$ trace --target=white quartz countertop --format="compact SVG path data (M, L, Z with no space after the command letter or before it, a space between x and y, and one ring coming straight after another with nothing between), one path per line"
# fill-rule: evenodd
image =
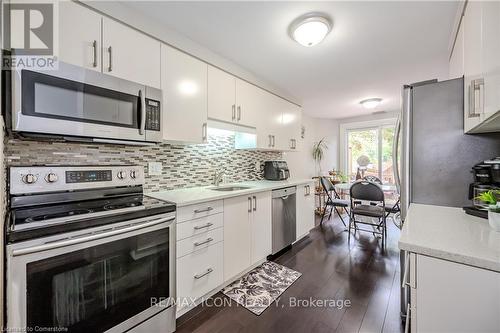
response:
M500 272L500 233L490 228L487 220L468 215L460 208L415 204L411 204L401 233L399 248L403 250L478 267Z
M230 191L221 191L211 190L215 186L196 187L147 193L149 196L163 200L169 201L174 203L179 207L209 201L216 200L254 193L304 184L314 184L314 179L290 179L285 181L266 181L268 180L253 181L225 184L221 184L220 187L229 186L247 186L251 188L247 189ZM313 192L314 188L310 190Z

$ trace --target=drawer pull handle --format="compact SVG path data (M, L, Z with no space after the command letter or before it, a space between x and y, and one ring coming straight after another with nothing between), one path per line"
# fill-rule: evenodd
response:
M209 206L210 207L208 207L204 209L196 209L195 208L194 213L199 213L212 211L215 208L213 208Z
M194 246L200 246L208 243L214 240L212 239L214 238L209 238L204 241L200 242L196 242L195 241Z
M198 230L211 227L214 224L210 223L207 223L207 224L199 226L195 226L194 229L197 230Z
M208 268L206 271L206 272L199 274L195 275L194 277L195 279L199 279L211 273L212 271L213 273L213 269L212 268Z

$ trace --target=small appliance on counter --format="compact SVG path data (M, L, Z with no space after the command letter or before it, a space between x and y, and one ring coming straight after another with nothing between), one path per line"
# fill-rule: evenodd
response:
M288 179L290 176L289 168L288 167L286 161L265 161L264 164L264 178L267 180L279 181Z
M482 193L491 190L500 190L500 156L490 160L486 160L477 164L471 169L474 177L474 182L469 185L469 199L472 200L473 205L464 207L464 211L468 214L480 217L487 219L488 217L487 207L480 201L475 198Z

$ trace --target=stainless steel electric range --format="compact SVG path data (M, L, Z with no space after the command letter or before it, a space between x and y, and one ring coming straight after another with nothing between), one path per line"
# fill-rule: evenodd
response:
M7 316L6 321L8 329L44 330L78 332L173 332L175 328L175 231L176 208L174 204L149 197L143 194L144 170L138 166L92 166L78 167L45 166L41 167L10 167L9 209L6 231L6 274Z

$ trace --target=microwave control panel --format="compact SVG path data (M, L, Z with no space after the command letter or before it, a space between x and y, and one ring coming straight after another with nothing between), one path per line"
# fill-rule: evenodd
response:
M145 129L148 130L156 131L160 131L161 125L161 114L160 101L149 99L146 98L145 103L146 101L146 114Z

